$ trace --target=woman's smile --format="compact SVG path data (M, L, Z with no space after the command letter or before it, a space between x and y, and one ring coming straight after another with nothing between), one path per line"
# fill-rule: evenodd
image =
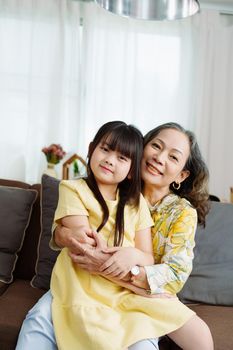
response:
M163 173L156 167L151 163L153 162L146 161L146 167L147 169L151 174L156 176L157 175L163 175Z

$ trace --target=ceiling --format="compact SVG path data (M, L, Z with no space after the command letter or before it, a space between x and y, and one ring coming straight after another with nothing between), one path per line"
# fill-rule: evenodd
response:
M200 7L203 8L215 9L217 10L229 12L233 14L233 0L198 0L200 4ZM94 1L95 0L80 0L86 2ZM72 1L76 1L78 0L74 0Z
M226 11L232 11L233 13L233 0L199 0L201 8L211 8Z
M233 0L220 0L222 1L218 0L199 0L201 4L202 3L206 3L215 4L230 5L233 5Z

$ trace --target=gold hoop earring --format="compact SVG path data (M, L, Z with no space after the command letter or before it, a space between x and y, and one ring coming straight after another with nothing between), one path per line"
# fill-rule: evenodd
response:
M175 190L179 190L181 186L181 183L179 183L173 182L172 185Z

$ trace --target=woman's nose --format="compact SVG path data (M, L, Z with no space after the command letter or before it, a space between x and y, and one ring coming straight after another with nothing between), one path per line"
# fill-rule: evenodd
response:
M153 156L153 159L158 163L162 165L163 165L165 161L165 157L164 152L160 152L156 154Z

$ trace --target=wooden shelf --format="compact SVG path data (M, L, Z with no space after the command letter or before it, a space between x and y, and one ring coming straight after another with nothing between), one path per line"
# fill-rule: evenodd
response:
M62 179L66 180L69 179L70 179L70 167L72 163L76 160L81 162L85 167L86 169L86 165L87 165L84 159L80 156L76 154L73 154L72 156L63 163L62 170Z

